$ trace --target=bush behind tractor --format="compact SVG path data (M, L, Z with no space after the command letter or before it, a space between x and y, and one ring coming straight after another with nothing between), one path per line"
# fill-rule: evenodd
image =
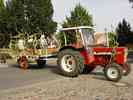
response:
M103 71L107 79L111 81L119 81L122 77L124 74L125 76L129 74L131 70L131 68L127 63L127 48L123 47L115 47L113 48L108 46L108 42L107 44L108 38L104 38L98 41L100 41L107 40L106 43L100 43L95 42L98 38L96 40L94 33L94 29L91 27L83 26L78 27L64 28L60 30L59 38L61 45L61 47L58 53L58 60L57 62L60 70L63 75L70 77L75 77L82 73L89 73L93 71L97 66L99 66L103 67Z

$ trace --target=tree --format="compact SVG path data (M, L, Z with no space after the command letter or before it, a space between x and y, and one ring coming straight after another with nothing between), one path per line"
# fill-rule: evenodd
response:
M0 0L0 48L3 47L8 47L10 34L8 34L10 26L11 26L10 23L10 21L9 21L11 18L9 16L8 10L6 9L4 5L4 1L2 0Z
M54 13L53 7L51 1L52 0L11 0L11 2L7 2L9 3L5 6L3 2L3 0L0 0L0 33L2 33L10 35L17 35L19 33L27 33L29 34L41 32L44 33L50 33L46 35L49 35L51 32L51 34L56 31L57 23L53 21L52 16L53 18L53 11Z
M132 5L132 9L133 7L133 0L129 0L129 1Z
M120 34L127 34L131 33L131 25L124 19L123 18L122 22L119 23L117 28L116 29L117 33Z
M66 22L65 20L62 26L64 27L68 27L83 26L93 26L92 18L92 14L91 16L86 9L79 4L77 5L76 6L72 12L71 10L71 16L70 17L66 17Z
M127 39L128 35L132 33L131 30L131 26L124 18L121 23L120 21L116 29L116 31L118 35L118 41L120 45L125 45L127 43L128 39L128 37Z
M8 34L9 32L12 33L25 32L30 33L43 32L47 32L52 33L56 31L57 23L53 21L52 16L53 18L53 11L54 13L53 7L51 1L52 0L14 0L6 6L4 6L3 1L4 0L0 0L0 24L1 26L0 31L6 31Z
M14 12L14 16L16 17L17 30L20 32L36 33L37 32L47 32L52 33L56 31L57 23L52 20L54 9L53 11L53 7L51 1L52 0L16 0L16 2L14 6L14 9L11 11Z
M133 0L129 0L130 3L133 3Z

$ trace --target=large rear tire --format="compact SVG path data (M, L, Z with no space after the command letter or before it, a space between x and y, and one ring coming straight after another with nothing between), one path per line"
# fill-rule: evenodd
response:
M69 77L75 77L79 75L81 73L82 73L84 68L83 59L78 51L76 51L69 49L65 49L67 50L64 50L60 52L59 51L58 57L58 61L57 61L59 68L61 72L61 74L62 74Z
M122 67L116 64L112 64L110 65L105 67L104 71L106 78L110 81L118 82L122 77L123 73L122 72Z

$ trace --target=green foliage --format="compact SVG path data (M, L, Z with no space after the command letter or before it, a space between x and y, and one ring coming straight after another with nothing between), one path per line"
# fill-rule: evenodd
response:
M59 42L61 47L65 46L65 41L64 34L65 33L61 32L59 33L58 33L56 37L57 37L58 41Z
M14 36L18 34L19 33L29 33L29 34L41 32L44 33L50 33L47 35L54 33L56 31L57 23L53 21L52 16L53 18L53 11L54 13L53 7L51 1L52 0L12 0L8 5L4 6L3 0L0 0L0 33L8 34L9 36L12 35Z
M9 34L14 33L15 33L15 27L16 29L15 24L15 19L12 15L11 17L12 12L10 11L10 7L7 6L5 7L2 1L2 4L0 6L0 32L3 33Z
M1 12L2 8L4 8L4 4L3 0L0 0L0 8L1 8L0 10Z
M71 16L70 17L66 17L66 21L64 21L63 26L64 27L68 27L83 26L93 26L92 18L92 14L91 16L86 9L79 4L77 5L76 6L72 12L71 10Z
M131 26L124 18L121 23L120 21L116 29L116 32L118 36L118 41L121 46L124 46L128 41L128 35L132 33L131 30Z
M120 21L117 28L116 27L116 32L119 34L127 34L131 33L131 26L124 18L121 23Z
M112 32L108 32L107 35L108 33L109 43L109 47L114 47L118 46L116 33Z
M14 40L10 40L9 47L11 49L16 51L17 50L18 50L17 42L19 41Z
M56 29L57 23L52 20L53 14L54 10L53 12L53 7L51 1L52 0L16 0L16 1L13 6L12 12L14 13L13 16L16 17L17 31L22 32L34 33L39 32L47 32L52 33L56 31Z
M129 0L129 2L133 4L133 0ZM133 6L132 7L133 9Z
M12 56L8 53L1 53L0 51L0 58L5 59L12 59Z
M8 34L4 33L0 33L0 48L7 48L10 41L9 36Z
M62 47L67 45L76 43L77 41L77 35L79 34L74 31L68 30L70 31L63 31L59 33L58 32L58 37L57 37L60 43L60 47L61 45Z
M133 7L133 0L128 0L131 5L132 9Z

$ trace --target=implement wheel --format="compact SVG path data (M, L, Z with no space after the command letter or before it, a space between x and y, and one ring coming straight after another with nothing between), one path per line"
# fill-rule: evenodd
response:
M18 63L20 67L21 68L25 70L26 69L28 69L29 65L28 66L28 61L26 57L27 56L23 56L18 59Z

